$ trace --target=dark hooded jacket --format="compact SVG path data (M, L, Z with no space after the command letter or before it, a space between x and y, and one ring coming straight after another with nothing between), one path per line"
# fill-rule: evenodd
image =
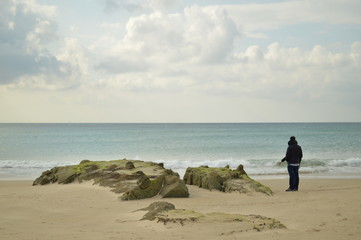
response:
M303 156L302 150L301 146L299 146L296 140L290 140L288 143L289 146L288 146L285 158L281 160L283 161L287 161L288 164L300 164Z

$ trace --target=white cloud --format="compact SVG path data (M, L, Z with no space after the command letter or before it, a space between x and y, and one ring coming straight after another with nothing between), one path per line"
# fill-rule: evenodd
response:
M43 86L48 83L52 87L79 85L88 76L92 82L91 71L96 70L95 76L100 76L98 83L131 91L158 89L165 90L185 87L210 94L260 94L267 97L270 89L281 92L288 87L297 92L296 96L306 95L316 98L315 94L306 93L308 87L320 87L318 83L330 82L334 81L329 69L333 68L338 69L343 68L349 71L357 71L349 64L359 64L358 44L354 43L351 54L329 52L325 47L315 46L312 50L306 51L296 48L285 48L277 43L272 44L263 52L259 46L254 45L241 52L234 51L234 42L241 34L236 26L232 12L245 13L242 18L254 13L259 21L278 14L286 9L299 9L302 13L306 9L310 10L310 15L315 16L310 9L319 9L324 3L315 4L305 1L294 1L285 3L265 4L255 4L227 7L202 7L195 5L185 8L184 12L171 14L157 11L130 18L126 25L126 34L121 38L117 35L122 23L99 23L99 27L110 30L109 35L99 37L98 42L88 49L78 40L73 38L65 38L63 48L57 56L50 56L45 43L52 41L56 35L55 24L43 15L31 15L32 23L23 36L23 48L32 49L33 53L25 58L33 62L34 67L27 70L26 74L16 80L21 82L20 86ZM278 17L267 27L283 24L292 15L292 11L287 11ZM137 3L164 6L169 6L177 3L177 1L140 1ZM42 14L46 8L36 11L33 6L24 12ZM261 12L271 14L267 17L255 14ZM335 7L336 2L331 2L331 6ZM90 61L89 56L97 57ZM14 31L18 23L14 22ZM29 84L24 84L27 80Z
M146 56L153 56L159 53L164 56L174 51L176 47L181 45L183 41L182 18L179 14L170 15L158 12L143 16L131 18L126 25L127 32L123 40L125 50L134 51L134 53L143 54Z
M40 64L52 64L56 63L48 54L43 46L54 38L55 23L50 21L42 15L37 14L47 10L52 11L53 8L44 8L40 6L33 1L13 1L5 0L0 3L0 61L0 72L1 76L0 80L0 84L5 84L17 81L18 77L30 74L35 74L40 71Z
M178 94L199 94L205 96L215 96L226 98L239 96L250 98L267 100L304 102L325 101L336 103L349 101L347 99L359 99L359 94L355 91L340 92L340 86L347 86L351 89L359 89L360 84L357 76L361 74L360 62L360 55L358 51L359 43L354 43L350 53L334 53L321 46L315 46L312 50L305 51L298 48L286 48L277 43L269 44L267 51L261 51L260 46L251 46L244 51L236 54L222 63L196 65L169 61L167 65L153 65L153 68L143 71L123 73L113 73L108 77L104 78L101 84L107 88L114 88L120 91L148 93L155 92L174 92Z
M238 96L268 100L272 99L279 101L286 99L301 102L322 101L326 99L331 102L343 101L346 97L338 92L338 85L347 84L358 86L355 76L360 73L360 64L359 43L353 43L351 53L332 52L320 44L307 51L297 47L287 48L278 43L269 44L267 50L262 50L260 46L254 45L249 47L243 51L237 51L233 45L235 41L241 34L234 21L234 15L228 13L229 7L202 7L194 5L184 9L182 13L167 14L161 11L130 18L126 25L126 33L123 39L105 38L97 44L107 46L107 50L103 55L103 60L96 65L96 70L106 73L97 84L106 88L113 88L128 92L177 92L177 94L198 94L206 96L221 96L225 98L232 96ZM282 10L291 9L297 6L308 6L311 2L292 1L294 2L262 5L263 9L257 9L260 5L242 6L248 10L254 8L263 12L272 8L271 15L277 15L281 11L275 7L283 7ZM291 18L292 13L286 13L267 27L279 27ZM348 98L359 98L353 92ZM301 17L296 18L295 22L300 21ZM317 9L324 4L318 4ZM234 11L240 10L235 6Z
M88 59L87 55L88 55L87 51L77 39L71 38L65 38L64 41L64 47L61 52L61 53L57 58L58 60L62 62L67 63L67 66L63 66L63 67L59 69L66 74L73 77L74 78L78 78L88 74Z
M106 12L110 12L115 11L121 9L125 9L129 11L133 11L141 9L141 6L139 2L141 2L142 1L126 0L100 0L105 6L105 8L104 8Z
M29 14L42 15L47 17L51 17L56 15L56 12L57 10L55 6L45 5L40 4L38 3L34 0L29 0L25 1L19 0L11 0L15 5L14 9L18 9L16 10L21 11L25 14ZM19 5L20 6L22 5L21 9L19 9Z
M56 33L56 27L55 23L45 19L36 19L37 22L33 29L32 29L27 33L24 44L27 51L27 52L32 53L30 52L35 52L35 54L42 54L42 51L46 51L46 45L57 38Z
M263 4L247 4L223 5L224 9L226 9L230 16L238 25L242 27L249 36L258 35L257 31L277 29L291 24L308 23L344 24L361 24L360 12L361 10L361 2L357 0L321 0L317 1L309 0L297 0L295 1L288 1ZM211 6L208 8L218 8L218 6Z
M180 0L101 0L103 3L107 12L115 11L120 9L124 9L131 12L136 11L146 10L147 11L156 11L165 12L177 5L182 1Z
M14 30L15 26L15 23L11 21L9 22L8 23L8 29L10 30Z
M70 113L80 109L86 109L86 117L95 121L107 121L96 116L112 115L113 110L122 108L111 121L121 121L126 114L127 120L162 121L156 114L168 113L164 121L191 120L208 121L225 121L235 119L253 121L259 117L266 121L277 120L277 114L282 114L284 108L300 107L309 114L317 114L322 118L321 110L326 106L335 106L345 114L360 107L361 100L359 96L361 68L361 44L357 38L348 51L336 51L319 44L307 49L299 47L289 47L270 39L267 47L253 43L243 49L234 46L244 35L265 39L267 31L285 26L305 22L322 23L361 24L355 14L360 5L355 1L325 1L286 1L277 3L203 7L196 5L188 6L180 12L169 13L169 9L176 5L178 1L153 0L125 1L107 1L107 3L123 7L132 5L139 9L126 21L115 21L116 17L100 20L94 27L94 36L82 40L82 28L73 26L62 27L77 33L78 39L61 35L53 18L56 13L56 7L41 6L34 1L7 1L0 2L0 76L1 94L9 99L15 98L28 91L24 96L32 96L32 89L42 89L43 96L35 99L53 98L54 102L43 104L43 109L60 108L61 104L72 105L71 111L61 110ZM292 114L300 120L303 114L292 109ZM57 47L55 53L51 52L49 45L55 42ZM241 114L250 116L241 118ZM23 104L27 102L18 100Z
M51 18L56 14L56 7L52 6L41 5L34 1L15 1L5 0L0 3L1 10L0 25L0 84L6 85L10 88L37 88L50 89L67 88L76 85L83 75L87 73L87 60L84 56L84 49L81 49L81 44L73 39L65 39L63 52L57 56L51 53L48 46L52 43L62 39L58 36L57 25Z
M226 11L221 8L210 9L203 9L196 6L185 9L187 28L185 33L186 39L195 50L191 53L202 62L223 62L225 59L233 49L234 45L234 42L239 35L238 29L232 19L229 18Z
M350 55L355 65L356 64L360 64L361 62L361 42L356 42L352 44L351 47L350 51Z
M255 51L256 47L251 47L251 49L247 49L243 56L253 56L249 59L248 57L246 64L242 64L243 68L250 73L256 73L256 75L249 75L248 78L252 78L254 82L250 84L253 94L275 99L287 98L301 101L309 101L326 99L331 102L343 101L343 98L347 98L352 96L340 96L338 86L351 84L356 88L359 84L356 75L361 73L360 67L361 61L354 61L354 52L346 53L333 53L321 46L315 46L311 51L303 51L297 48L284 48L277 43L273 43L268 47L267 51L261 54L257 51ZM254 51L258 57L255 62ZM349 91L347 94L353 95ZM354 42L353 46L358 45Z
M179 4L181 0L147 0L145 4L149 8L155 11L160 11L164 12Z
M185 9L183 14L169 14L158 12L154 12L148 15L143 15L136 17L130 18L126 26L126 33L123 39L117 40L115 43L113 37L103 38L104 41L98 42L98 46L110 46L114 47L106 52L113 52L113 56L105 56L104 60L97 67L115 73L118 65L119 72L124 72L126 67L130 71L138 70L143 71L150 68L155 72L159 68L165 68L171 62L176 68L183 64L194 64L219 63L226 60L233 49L233 44L239 34L232 20L228 18L226 12L221 9L206 10L195 5Z

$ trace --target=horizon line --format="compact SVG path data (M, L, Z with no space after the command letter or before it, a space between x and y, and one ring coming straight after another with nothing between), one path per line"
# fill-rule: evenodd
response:
M257 123L261 124L266 123L282 124L293 123L361 123L361 121L263 121L265 122L257 121L253 122L249 121L244 121L246 122L0 122L0 124L242 124Z

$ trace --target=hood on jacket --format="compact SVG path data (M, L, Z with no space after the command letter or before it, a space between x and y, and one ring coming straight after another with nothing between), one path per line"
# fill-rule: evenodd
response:
M291 136L289 141L288 144L289 145L293 145L297 144L296 138L293 136Z

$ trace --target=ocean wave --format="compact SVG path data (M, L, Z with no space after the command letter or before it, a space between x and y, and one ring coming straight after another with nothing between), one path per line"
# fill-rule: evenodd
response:
M77 164L81 161L70 161L54 160L50 161L38 160L0 160L0 180L29 180L34 179L39 176L40 176L43 171L50 169L56 166L61 166Z
M341 160L330 160L330 161L329 165L335 167L361 167L361 159L359 158L349 158L351 159Z
M223 167L228 166L233 169L237 168L241 163L248 174L259 175L266 175L283 174L287 173L286 162L280 166L276 164L281 160L275 159L221 159L217 160L181 160L158 161L164 163L166 168L170 168L179 172L182 177L187 167L209 166L210 167ZM337 173L361 173L361 158L351 158L347 159L303 159L300 170L301 173L328 173L332 174Z
M227 159L205 160L159 160L156 162L163 162L171 168L172 167L176 168L188 166L189 167L205 166L214 167L223 167L227 165L231 167L231 168L235 168L241 164L247 167L271 167L276 166L280 159L237 159L229 158ZM348 166L357 167L361 167L361 158L350 158L348 159L306 159L302 160L302 166L312 167L325 166L341 167Z
M37 160L0 160L0 168L8 168L29 169L35 169L52 168L56 166L61 166L77 164L81 161L69 161L55 160L51 161Z
M178 172L181 177L183 177L187 167L197 167L201 166L218 167L224 167L228 165L231 169L236 169L241 164L243 165L246 172L251 175L280 175L287 174L287 170L285 163L278 167L277 163L281 160L277 159L244 159L227 158L223 159L190 159L186 160L166 159L151 160L154 162L162 162L166 168L172 169L174 171ZM50 161L38 160L0 160L0 179L2 175L29 176L32 178L35 176L39 176L44 171L50 169L56 166L61 166L79 164L80 160L54 160ZM356 158L340 159L304 159L301 165L300 172L305 174L312 173L323 173L332 175L337 173L346 174L350 173L351 174L361 175L361 158L354 157ZM149 160L137 159L147 161Z

